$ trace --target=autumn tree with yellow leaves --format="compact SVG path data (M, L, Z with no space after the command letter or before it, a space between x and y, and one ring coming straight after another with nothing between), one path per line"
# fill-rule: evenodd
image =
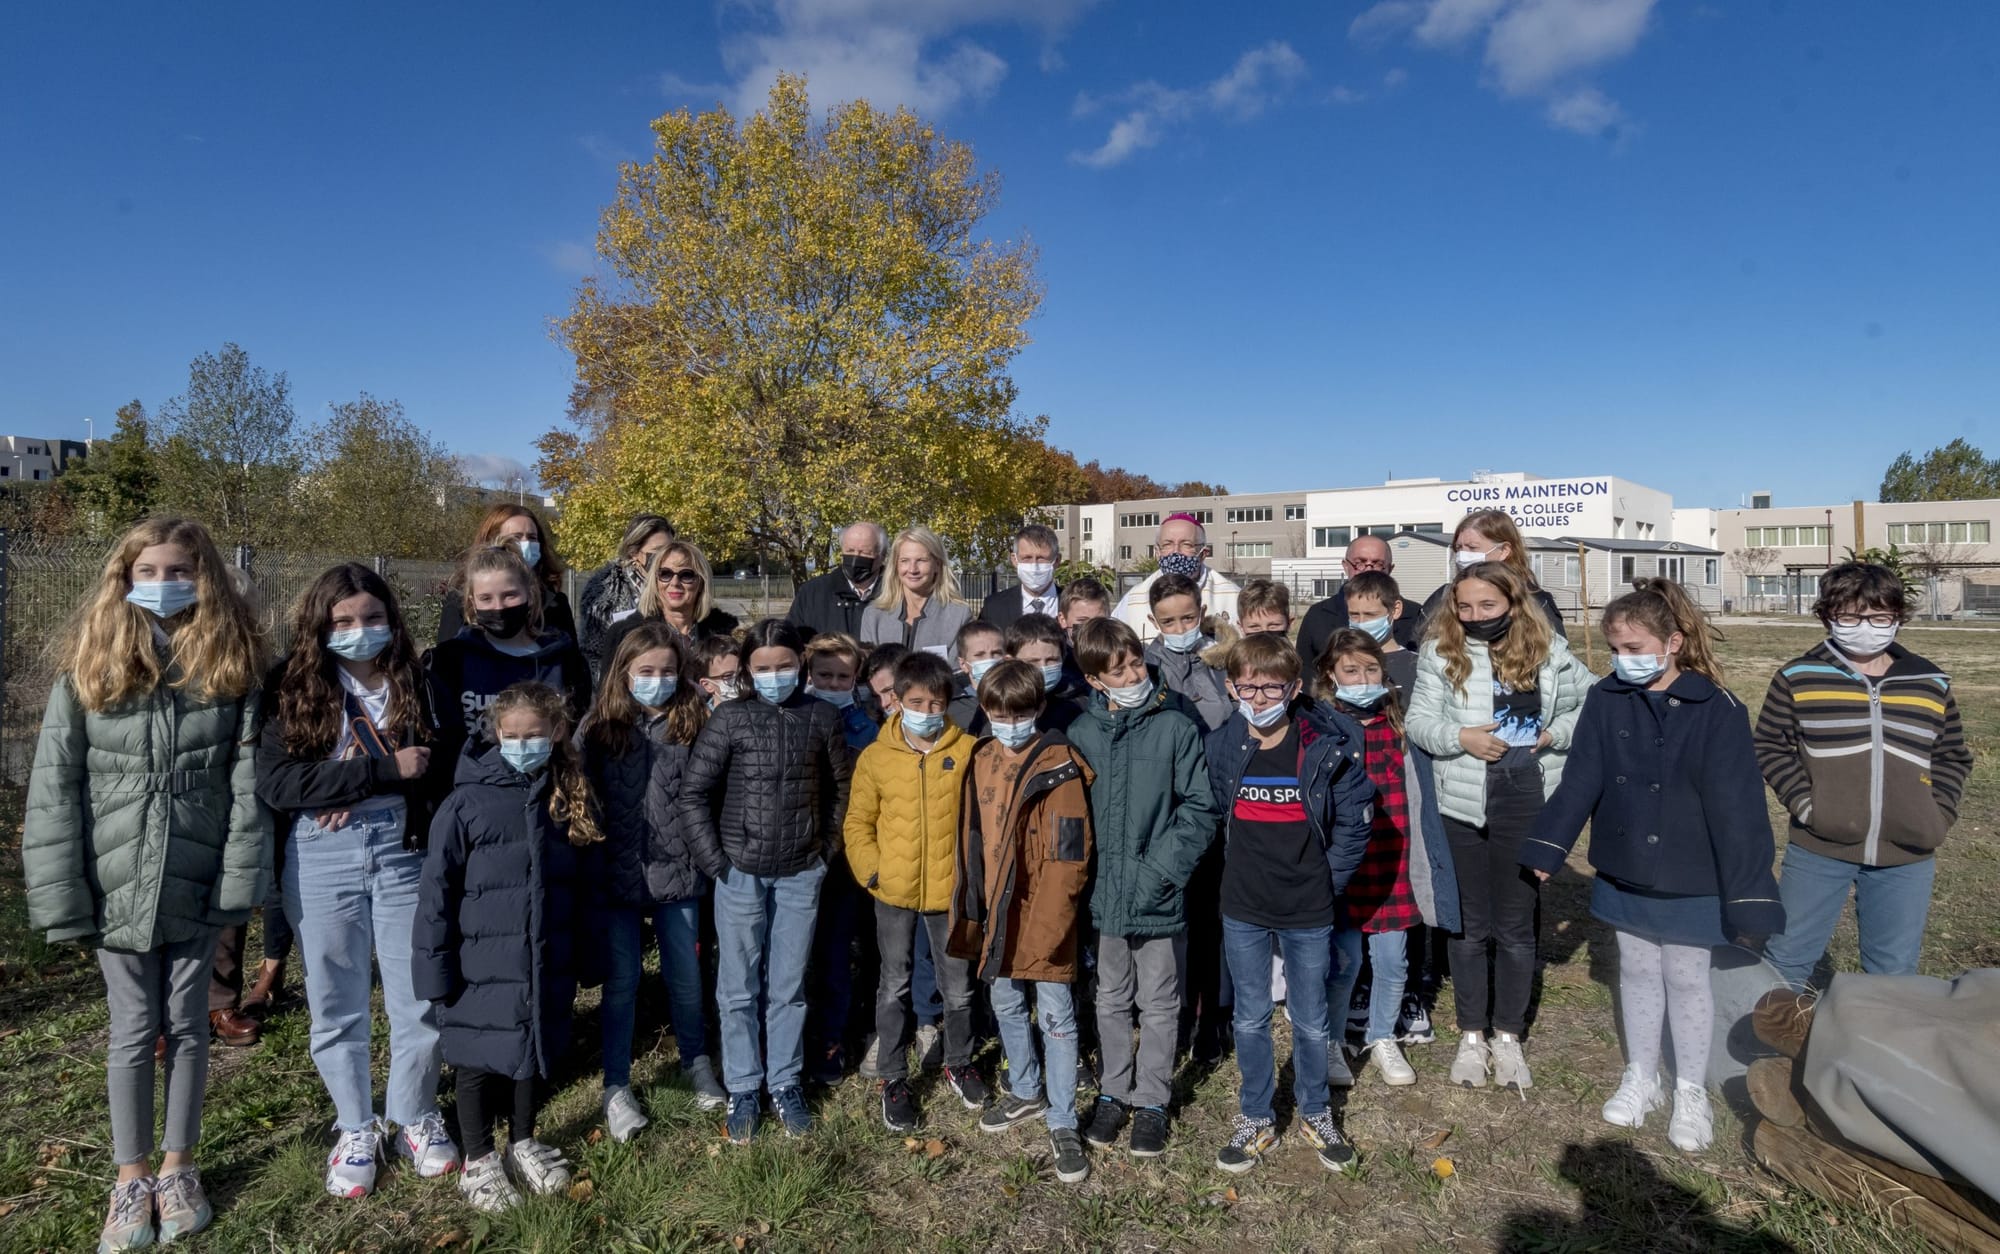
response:
M542 439L541 481L564 501L560 533L568 552L608 553L633 511L658 510L719 558L754 550L803 575L826 564L836 530L857 518L930 525L968 562L994 561L1033 505L1075 498L1074 462L1043 443L1046 420L1016 418L1009 368L1041 297L1031 245L994 243L977 232L997 198L998 178L978 169L968 145L944 138L906 108L888 114L860 101L814 119L803 78L780 76L764 110L740 122L724 109L659 117L651 159L625 164L596 241L606 277L586 279L558 332L577 358L571 429Z

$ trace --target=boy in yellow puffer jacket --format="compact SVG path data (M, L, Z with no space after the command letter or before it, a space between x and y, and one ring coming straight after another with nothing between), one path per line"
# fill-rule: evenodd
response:
M908 1132L919 1125L903 1040L910 1014L912 952L916 928L926 929L943 1002L944 1077L952 1092L971 1110L984 1109L991 1091L970 1064L972 977L967 961L947 956L948 914L953 894L962 788L975 741L947 718L954 677L946 661L934 655L915 651L895 663L894 682L900 712L890 717L855 765L844 829L847 860L856 880L873 895L881 964L875 1008L883 1121L891 1131Z

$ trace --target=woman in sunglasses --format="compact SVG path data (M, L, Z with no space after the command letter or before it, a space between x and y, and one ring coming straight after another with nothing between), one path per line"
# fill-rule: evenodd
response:
M650 561L636 612L612 627L604 642L603 657L613 657L625 635L644 621L663 621L674 628L693 648L711 637L732 635L740 621L714 604L710 566L698 546L678 537L659 550Z

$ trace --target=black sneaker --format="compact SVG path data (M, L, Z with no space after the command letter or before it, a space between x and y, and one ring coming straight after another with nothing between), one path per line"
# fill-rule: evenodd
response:
M1070 1184L1082 1183L1089 1175L1089 1166L1082 1142L1077 1130L1068 1128L1058 1128L1050 1130L1049 1137L1057 1176L1060 1181Z
M1348 1172L1356 1166L1355 1152L1329 1110L1303 1117L1300 1121L1300 1130L1305 1139L1314 1146L1320 1163L1329 1170L1338 1173Z
M1128 1152L1135 1158L1146 1159L1158 1157L1164 1152L1168 1140L1169 1118L1165 1110L1155 1107L1141 1107L1133 1112L1132 1128Z
M823 1054L814 1061L812 1078L814 1082L827 1087L835 1086L842 1082L847 1072L847 1064L844 1048L839 1045L834 1045L827 1048Z
M881 1094L882 1119L886 1127L892 1132L907 1133L919 1127L919 1117L914 1098L907 1080L896 1079L884 1081Z
M978 1127L983 1132L998 1134L1047 1110L1047 1102L1043 1097L1025 1098L1002 1092L997 1102L990 1106L978 1121Z
M970 1066L944 1068L944 1077L947 1084L969 1110L983 1110L992 1099L992 1091L976 1070Z
M1125 1126L1127 1115L1126 1107L1116 1099L1100 1095L1093 1107L1088 1122L1082 1130L1082 1138L1090 1144L1100 1148L1108 1148L1116 1144Z
M1234 1174L1241 1174L1250 1171L1260 1162L1263 1155L1276 1148L1280 1141L1273 1122L1253 1119L1239 1114L1230 1139L1217 1154L1216 1164L1219 1169Z

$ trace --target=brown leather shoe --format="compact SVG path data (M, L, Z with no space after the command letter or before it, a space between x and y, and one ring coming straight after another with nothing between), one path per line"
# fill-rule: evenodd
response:
M228 1047L246 1047L258 1044L260 1028L258 1022L234 1008L214 1011L210 1014L212 1032L216 1040Z
M244 1014L260 1018L269 1011L284 991L285 963L281 960L267 960L261 965L257 980L242 1000L240 1008Z

